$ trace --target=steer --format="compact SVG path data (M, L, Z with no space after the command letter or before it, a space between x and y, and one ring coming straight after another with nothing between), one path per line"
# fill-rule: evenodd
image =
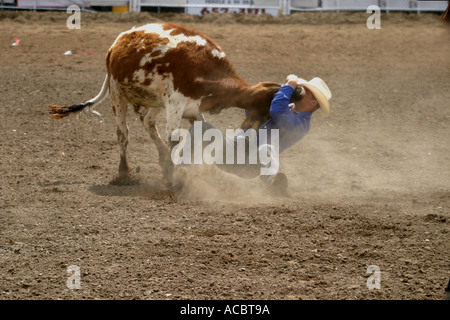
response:
M139 115L144 127L156 145L159 155L159 163L163 171L165 181L168 185L172 184L174 166L170 157L174 143L170 139L172 131L180 127L181 119L202 120L202 112L219 113L223 108L236 107L248 110L248 115L240 127L246 129L252 127L256 129L263 120L269 117L270 103L274 95L279 90L281 83L263 82L253 85L246 83L236 72L221 48L208 37L198 32L168 23L154 23L131 29L120 34L107 52L106 59L106 67L107 73L100 93L92 99L82 103L64 107L49 105L49 112L55 120L83 110L98 113L92 109L109 94L117 126L118 141L121 148L119 170L119 177L128 177L129 167L127 160L128 128L126 122L127 107L131 105ZM156 126L156 116L165 109L166 130L165 140L161 139Z

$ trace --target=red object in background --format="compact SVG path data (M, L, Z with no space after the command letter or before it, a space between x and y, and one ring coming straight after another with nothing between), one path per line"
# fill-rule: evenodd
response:
M19 46L20 41L21 40L16 37L15 38L15 42L11 44L13 45L11 46Z

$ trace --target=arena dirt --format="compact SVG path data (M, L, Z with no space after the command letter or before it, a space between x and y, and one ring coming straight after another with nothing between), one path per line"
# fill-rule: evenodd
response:
M0 12L0 114L1 118L0 299L426 299L442 299L450 274L449 262L450 100L450 30L433 14L382 13L380 30L369 30L366 26L367 13L299 13L288 17L217 15L206 16L92 13L82 13L80 31L66 28L67 12ZM191 169L186 188L177 194L164 189L155 147L133 112L128 115L130 131L129 157L136 183L125 187L111 184L117 174L119 154L111 108L106 100L97 109L103 118L73 117L53 122L47 111L47 104L67 105L93 98L100 90L105 74L105 53L117 35L128 28L156 21L172 21L208 34L222 47L240 75L248 82L283 81L290 72L307 79L318 76L326 81L333 94L330 118L314 113L309 134L281 156L282 170L288 175L290 198L274 198L255 180L242 180L208 166ZM236 128L243 119L243 110L229 109L218 115L205 115L207 120L221 129ZM71 291L67 286L68 266L78 266L81 274L81 289ZM372 265L380 267L380 289L369 290L367 268ZM16 36L20 46L11 46Z

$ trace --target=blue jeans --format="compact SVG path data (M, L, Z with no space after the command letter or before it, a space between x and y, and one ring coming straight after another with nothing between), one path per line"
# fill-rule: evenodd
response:
M219 169L238 176L242 178L250 179L259 176L265 181L278 172L274 171L272 175L268 169L267 160L263 161L263 159L259 157L261 148L270 148L270 145L256 146L256 140L254 145L250 142L250 138L246 135L237 135L230 137L221 132L222 141L219 142L222 149L220 153L215 150L219 157L221 152L222 158L216 161L216 165ZM202 122L201 130L202 139L195 137L194 124L189 131L191 138L191 150L194 150L196 144L202 143L202 152L211 142L203 140L204 133L209 129L217 129L207 122ZM233 149L233 158L227 157L226 153L230 151L230 149ZM271 161L278 160L278 157L274 157ZM194 163L193 158L192 159L191 163Z

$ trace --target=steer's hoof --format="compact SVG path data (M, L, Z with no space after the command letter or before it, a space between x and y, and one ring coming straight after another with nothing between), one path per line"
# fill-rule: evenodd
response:
M132 176L129 174L119 174L119 175L115 177L111 180L109 184L114 185L124 186L135 185L140 184L140 178L138 177Z

